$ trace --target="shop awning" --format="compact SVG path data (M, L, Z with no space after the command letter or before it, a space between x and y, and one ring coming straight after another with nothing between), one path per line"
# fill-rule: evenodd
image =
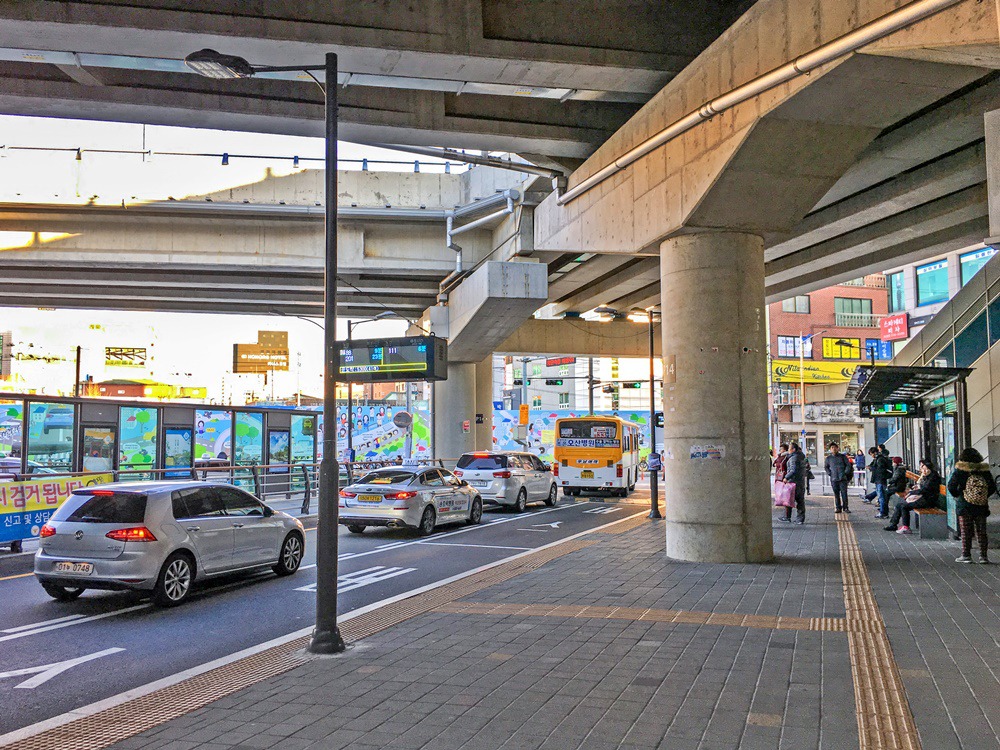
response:
M917 400L929 392L964 378L972 372L972 368L897 366L885 366L876 368L864 367L857 368L847 389L847 397L865 403L913 402Z

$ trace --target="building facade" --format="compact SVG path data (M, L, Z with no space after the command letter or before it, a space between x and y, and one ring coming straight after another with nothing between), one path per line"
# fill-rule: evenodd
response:
M846 400L846 387L857 365L869 360L888 361L893 353L891 343L882 340L881 323L889 311L885 277L878 274L791 298L769 306L769 345L771 384L770 404L772 444L799 441L813 465L817 465L830 444L836 442L845 451L865 450L862 422L857 404Z

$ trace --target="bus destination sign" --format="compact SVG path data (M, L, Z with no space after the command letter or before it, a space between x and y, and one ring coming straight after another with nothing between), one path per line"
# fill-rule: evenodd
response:
M339 357L336 381L358 383L447 380L447 344L444 339L433 336L418 336L383 339L354 340L338 342Z

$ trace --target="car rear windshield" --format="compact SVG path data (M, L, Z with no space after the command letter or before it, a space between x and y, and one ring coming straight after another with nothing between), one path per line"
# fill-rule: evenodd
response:
M402 483L406 483L412 480L415 475L411 472L400 470L379 470L371 472L360 479L358 483L363 484L385 485Z
M58 510L53 516L53 520L81 523L134 524L143 524L148 496L142 494L124 493L91 495L81 504L73 510L68 510L70 503ZM74 499L81 496L74 494Z
M478 456L474 454L464 454L459 460L456 467L460 469L473 471L478 470L488 470L502 469L507 467L507 457L502 455Z

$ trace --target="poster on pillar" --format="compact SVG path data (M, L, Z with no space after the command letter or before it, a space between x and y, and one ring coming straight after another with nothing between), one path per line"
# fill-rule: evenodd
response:
M553 452L555 437L555 421L561 418L586 416L589 412L585 410L562 409L548 410L530 408L524 441L519 442L518 431L520 416L519 410L504 410L500 409L493 412L492 449L498 451L528 451L549 462L553 461ZM648 412L626 410L610 411L598 411L593 412L599 416L618 416L639 426L640 442L640 458L644 459L650 452L648 431L649 417Z

